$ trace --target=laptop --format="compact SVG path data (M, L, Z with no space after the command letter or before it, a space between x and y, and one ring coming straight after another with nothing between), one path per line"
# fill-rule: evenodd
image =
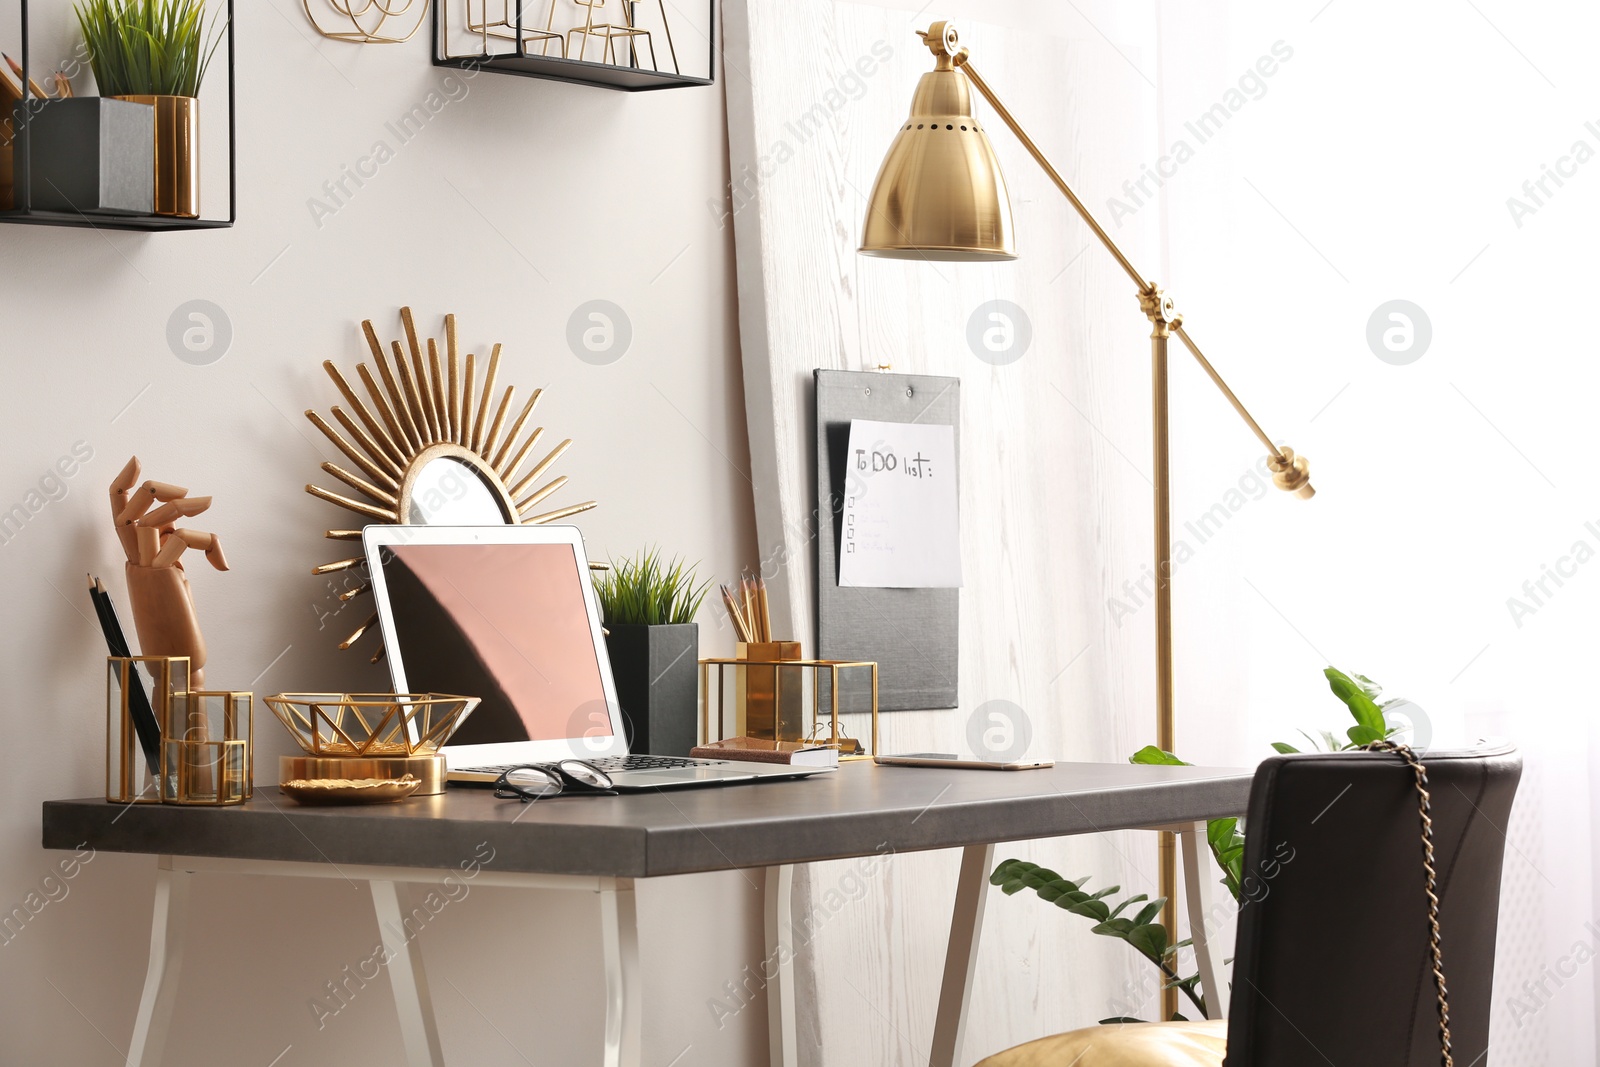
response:
M367 526L362 535L394 692L433 692L479 697L481 702L444 747L449 781L490 785L506 767L579 758L607 771L620 792L799 778L831 769L630 753L582 538L576 526L505 526L485 527Z

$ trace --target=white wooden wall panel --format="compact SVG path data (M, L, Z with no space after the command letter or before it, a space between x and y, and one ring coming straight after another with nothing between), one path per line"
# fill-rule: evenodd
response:
M969 716L988 700L1007 699L1023 709L1034 756L1114 761L1153 739L1150 675L1153 608L1114 624L1107 601L1140 575L1149 552L1148 340L1130 285L1006 131L988 124L1011 189L1023 258L1010 265L902 264L857 256L862 211L878 165L931 58L912 31L945 14L806 0L726 0L727 92L742 345L759 538L780 624L814 647L814 487L809 384L814 367L865 369L887 362L897 371L961 376L963 382L960 709L885 715L885 749L965 749ZM958 854L895 856L859 890L847 864L817 865L795 888L799 906L823 917L801 957L802 1057L830 1066L926 1063ZM1061 37L1035 4L982 9L1007 25L961 22L976 63L1090 204L1101 204L1138 170L1154 137L1154 91L1135 56L1118 54L1077 15ZM1128 980L1146 978L1122 945L1087 934L1087 924L1032 900L998 900L988 913L966 1053L968 1063L1012 1043L1124 1011L1154 1017L1154 992L1120 1005ZM1009 845L1000 850L1155 893L1154 839L1124 832L1074 841ZM967 321L980 303L1005 299L1022 307L1032 326L1032 345L1020 361L999 368L978 359L967 343ZM1137 261L1155 263L1156 212L1152 207L1116 231Z

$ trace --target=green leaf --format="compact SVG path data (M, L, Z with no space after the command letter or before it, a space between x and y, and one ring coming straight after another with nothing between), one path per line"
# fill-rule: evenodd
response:
M1134 927L1134 923L1130 919L1114 917L1097 924L1091 928L1091 933L1120 938L1124 938Z
M1382 739L1386 735L1381 731L1365 725L1357 725L1349 728L1347 734L1353 746L1360 747Z
M1362 674L1355 674L1349 676L1371 700L1377 701L1382 692L1382 686Z
M1163 750L1154 745L1148 745L1133 754L1129 759L1130 763L1138 765L1152 765L1191 766L1186 762L1171 753Z
M1129 1024L1132 1023L1144 1023L1148 1021L1129 1017L1113 1017L1105 1019L1099 1020L1099 1025Z
M1272 742L1271 747L1280 754L1298 754L1299 750L1289 744L1282 742Z
M1323 671L1334 694L1346 704L1358 725L1369 727L1381 736L1386 725L1381 710L1373 698L1374 694L1367 691L1369 687L1375 688L1375 683L1358 675L1359 682L1336 668L1330 666Z
M1138 912L1132 921L1135 926L1143 926L1149 924L1160 913L1166 902L1166 898L1156 898L1150 902Z
M1140 893L1130 897L1118 904L1112 910L1111 915L1113 919L1120 915L1122 911L1134 904L1148 899L1147 894Z
M1207 825L1207 837L1214 859L1223 873L1223 882L1237 902L1241 892L1245 838L1239 831L1237 818L1211 819Z
M1066 909L1072 913L1093 919L1099 922L1107 921L1110 916L1110 908L1100 900L1087 900L1075 903Z
M990 884L999 885L1016 879L1020 871L1032 868L1034 865L1018 859L1008 859L1001 862L995 869L990 877Z
M1167 947L1166 930L1158 924L1136 925L1126 936L1127 942L1151 960L1159 963L1164 959Z

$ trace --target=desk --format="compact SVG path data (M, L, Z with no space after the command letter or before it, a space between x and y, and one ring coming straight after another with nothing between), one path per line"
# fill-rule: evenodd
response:
M964 849L930 1059L932 1067L953 1067L959 1059L995 843L1135 828L1170 829L1180 833L1197 958L1209 1003L1226 1003L1203 919L1210 884L1203 820L1241 813L1247 805L1251 774L1241 770L1062 763L1050 769L1010 772L878 767L856 762L812 779L604 798L568 796L526 805L495 799L488 790L453 788L442 796L365 807L301 807L264 785L249 804L219 808L110 804L99 798L45 802L42 845L159 856L149 964L128 1059L129 1067L158 1064L173 1011L192 874L210 872L364 880L370 884L410 1067L444 1067L419 944L407 931L403 885L467 877L461 864L491 854L471 877L475 884L567 889L599 894L606 979L605 1067L638 1067L641 1045L634 879L732 869L762 870L765 880L767 998L773 1067L797 1063L789 892L795 863L957 847Z

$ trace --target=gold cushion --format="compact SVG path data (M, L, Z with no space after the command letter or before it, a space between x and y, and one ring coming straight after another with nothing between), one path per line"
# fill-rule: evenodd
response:
M1192 1022L1117 1024L1090 1027L1029 1042L984 1059L976 1067L1221 1067L1225 1058L1227 1026L1226 1020Z

